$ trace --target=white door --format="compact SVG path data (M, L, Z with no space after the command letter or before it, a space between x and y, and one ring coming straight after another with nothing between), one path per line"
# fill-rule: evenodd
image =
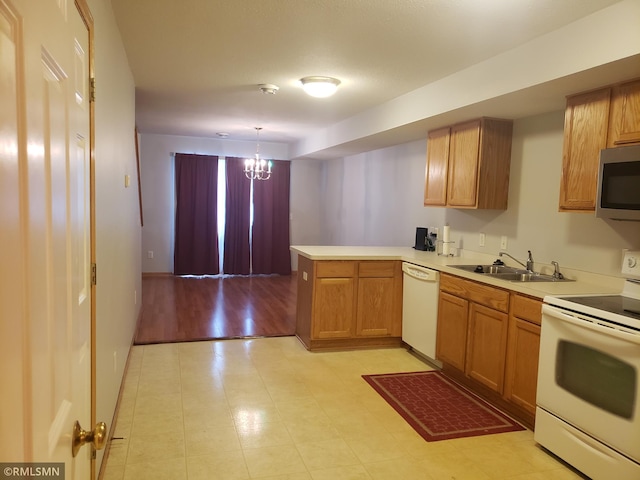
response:
M91 429L92 336L91 235L91 153L89 83L90 65L89 34L86 3L80 0L84 14L80 13L73 0L0 0L0 368L2 387L0 399L0 462L64 462L66 479L90 479L92 447L84 447L74 459L71 447L72 428L77 419L85 429Z

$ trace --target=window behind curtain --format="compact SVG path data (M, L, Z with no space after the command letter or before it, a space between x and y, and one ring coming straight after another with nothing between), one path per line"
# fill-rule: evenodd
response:
M174 270L174 275L214 275L219 273L218 243L217 236L217 191L218 157L214 156L186 154L176 153L175 159L176 202Z
M223 252L223 273L228 274L241 274L246 275L250 273L250 248L249 239L251 202L250 204L251 182L243 173L244 159L232 157L225 157L226 166L225 211L224 245Z
M252 230L252 272L256 274L269 274L273 273L287 275L291 273L289 214L290 182L290 162L274 160L272 173L270 180L253 182L253 204L254 216Z

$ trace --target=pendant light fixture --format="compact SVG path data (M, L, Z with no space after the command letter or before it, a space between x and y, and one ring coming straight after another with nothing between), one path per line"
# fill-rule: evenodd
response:
M244 172L247 178L251 180L266 180L270 178L272 166L272 162L261 158L259 152L259 134L262 127L254 127L256 131L257 139L255 158L245 160L244 165Z

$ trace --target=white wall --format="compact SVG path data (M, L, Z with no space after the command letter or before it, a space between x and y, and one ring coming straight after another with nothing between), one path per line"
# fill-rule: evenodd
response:
M110 2L106 0L89 0L89 5L95 24L95 71L97 86L95 116L96 260L97 265L96 310L96 400L97 420L107 422L110 428L124 371L126 359L132 342L140 306L141 290L140 228L134 136L135 120L134 82L113 16ZM125 189L124 182L125 175L130 175L131 187ZM98 452L97 465L101 465L103 450Z
M291 220L290 229L292 244L312 244L320 242L325 243L324 236L325 232L321 220L324 208L320 195L323 179L322 174L323 162L316 160L292 161L291 169L290 216Z
M441 209L425 212L423 205L426 140L409 143L339 159L329 160L324 163L323 176L323 189L320 193L324 208L322 220L324 234L319 240L328 245L361 245L410 246L414 244L416 227L440 226L445 212Z
M323 171L326 182L321 193L325 207L323 228L327 234L321 240L330 245L412 245L416 226L440 227L447 223L451 226L451 240L460 241L463 249L495 255L500 251L500 236L507 235L508 251L517 258L525 260L527 250L531 250L536 262L547 264L554 260L564 267L620 277L622 248L640 249L640 222L619 222L596 219L593 214L559 213L558 207L562 152L564 113L560 111L514 121L514 127L508 209L504 211L478 211L422 206L423 184L427 142L416 142L326 162ZM479 247L479 232L486 234L485 247Z

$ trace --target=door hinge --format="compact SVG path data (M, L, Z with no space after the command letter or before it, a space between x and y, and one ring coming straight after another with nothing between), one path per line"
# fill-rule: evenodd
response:
M92 263L91 266L91 284L93 285L97 285L97 267L95 263Z
M91 77L93 78L90 78L90 85L89 100L90 102L94 102L95 100L95 96L96 82L95 77Z

